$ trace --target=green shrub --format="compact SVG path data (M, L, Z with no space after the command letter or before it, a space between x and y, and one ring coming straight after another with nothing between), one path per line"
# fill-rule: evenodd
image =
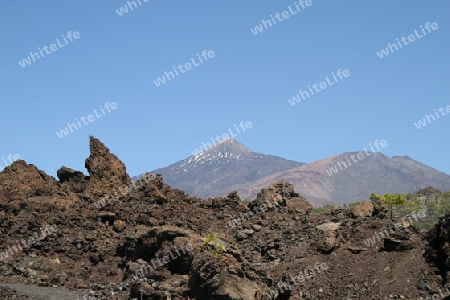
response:
M207 237L203 239L204 244L207 248L209 246L207 245L213 244L213 253L218 255L223 254L226 250L226 248L224 244L220 239L216 237L214 233L209 233Z

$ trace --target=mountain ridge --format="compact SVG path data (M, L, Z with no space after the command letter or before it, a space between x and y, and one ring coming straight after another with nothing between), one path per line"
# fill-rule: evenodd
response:
M347 152L317 160L310 163L297 162L280 157L256 152L234 139L230 138L214 145L209 149L163 168L156 169L151 172L161 174L166 182L175 188L183 190L190 194L201 198L227 195L231 190L236 190L242 199L255 199L259 190L277 181L286 181L292 183L297 191L315 206L330 204L346 203L355 201L366 200L370 193L409 193L430 185L441 190L450 190L450 175L428 166L405 155L397 155L390 157L380 152L357 151Z
M338 155L320 160L282 172L277 173L256 182L250 183L251 189L256 190L265 183L282 180L292 183L297 191L311 203L315 205L346 203L356 201L367 200L370 193L410 193L430 185L441 190L450 190L450 175L442 172L413 159L407 156L395 156L391 157L378 152L372 152L371 156L337 172L330 176L326 171L344 157L359 152L345 152ZM238 193L244 197L251 197L250 193L240 189Z

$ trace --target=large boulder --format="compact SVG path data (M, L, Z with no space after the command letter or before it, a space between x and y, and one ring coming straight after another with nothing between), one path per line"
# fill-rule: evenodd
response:
M372 203L365 201L357 205L352 209L352 213L354 217L371 217L374 211L374 207Z
M326 222L321 224L316 226L316 227L320 232L317 242L317 250L323 253L327 254L332 252L335 248L337 243L336 234L336 230L341 226L341 222L335 223L337 222Z
M88 184L89 177L84 175L83 173L64 166L61 167L61 168L57 170L57 176L59 180L59 182L65 186L66 186L72 191L78 194L83 194L86 188L87 182Z
M226 272L222 272L213 278L211 282L211 290L213 291L210 296L218 299L231 300L254 300L258 298L254 297L258 294L259 290L257 284L247 279L238 277L230 274Z
M228 300L257 300L261 299L262 289L254 282L244 277L240 266L235 257L225 254L220 256L206 252L201 252L195 256L192 264L189 281L189 287L191 294L199 300L219 299Z

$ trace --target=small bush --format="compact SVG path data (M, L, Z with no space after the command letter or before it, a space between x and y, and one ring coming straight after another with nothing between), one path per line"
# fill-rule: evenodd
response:
M223 254L226 250L226 248L224 244L220 239L216 237L214 233L209 233L207 237L203 239L204 245L207 246L211 244L213 244L213 253L218 255Z

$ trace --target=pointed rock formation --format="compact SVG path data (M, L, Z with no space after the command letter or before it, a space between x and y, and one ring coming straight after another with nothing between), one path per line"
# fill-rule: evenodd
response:
M116 155L112 154L106 146L95 137L91 136L90 139L90 155L85 162L85 166L90 175L89 181L84 195L89 198L96 198L116 192L121 187L132 185L132 180L126 172L126 166Z

